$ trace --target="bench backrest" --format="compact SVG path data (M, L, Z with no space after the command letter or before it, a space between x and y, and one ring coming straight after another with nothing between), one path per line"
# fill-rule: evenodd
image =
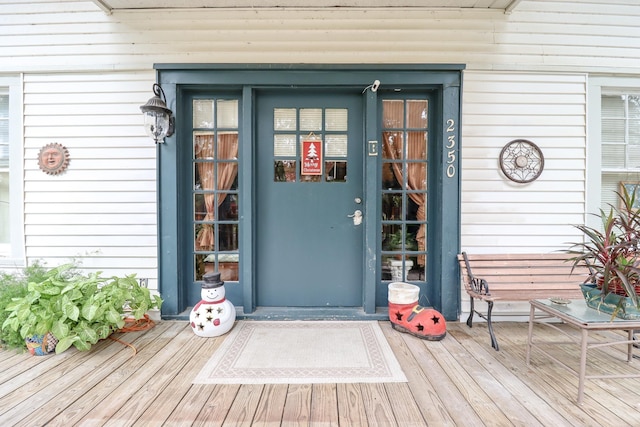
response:
M501 294L509 291L514 299L538 298L542 296L555 296L569 298L578 298L582 296L579 285L587 280L589 276L589 268L585 265L576 266L572 272L573 262L568 259L576 255L560 253L547 254L466 254L473 277L486 280L491 294ZM463 282L468 292L471 288L469 273L463 253L458 256Z

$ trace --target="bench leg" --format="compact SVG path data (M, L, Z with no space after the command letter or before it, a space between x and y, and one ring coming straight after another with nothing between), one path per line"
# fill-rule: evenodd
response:
M473 317L475 312L474 303L474 299L472 296L470 299L470 313L466 323L468 327L472 328L473 321Z
M487 302L488 306L487 321L488 326L488 330L490 334L492 347L497 351L499 351L499 347L493 329L492 324L491 317L493 306L493 301L489 301Z

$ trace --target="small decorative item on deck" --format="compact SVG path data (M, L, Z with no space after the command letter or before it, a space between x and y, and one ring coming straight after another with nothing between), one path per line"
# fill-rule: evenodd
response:
M222 335L226 333L233 327L236 317L236 313L234 305L226 299L226 292L224 286L224 282L220 280L221 272L210 272L203 276L204 283L202 285L201 296L202 300L193 307L190 316L190 324L195 334L202 337L214 337Z
M426 340L434 341L441 340L446 336L446 323L441 313L432 308L419 306L418 304L419 296L419 287L415 285L402 282L391 282L388 287L389 317L393 328L401 332L405 332Z
M55 350L58 340L50 332L44 335L40 335L28 336L25 340L26 345L28 350L32 355L41 356L53 353Z

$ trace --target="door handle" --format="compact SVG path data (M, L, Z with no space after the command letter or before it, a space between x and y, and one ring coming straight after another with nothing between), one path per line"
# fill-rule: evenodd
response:
M362 222L362 211L360 210L355 210L353 214L346 215L348 216L346 217L353 218L353 221L354 225L360 225Z

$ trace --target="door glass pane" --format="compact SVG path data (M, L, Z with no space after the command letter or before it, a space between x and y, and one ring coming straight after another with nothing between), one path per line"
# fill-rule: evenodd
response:
M403 118L404 114L404 101L400 100L385 100L383 110L383 127L387 129L400 128L404 128L404 122Z
M346 182L347 172L347 162L342 162L328 161L330 162L325 162L326 180L328 182Z
M327 131L347 131L348 125L348 109L326 109L325 118Z
M237 160L238 144L238 132L225 132L223 133L219 133L218 136L217 159L224 160L233 159Z
M193 100L193 128L209 128L213 127L214 123L214 104L213 100Z
M296 156L296 134L274 134L274 156L289 156L293 157Z
M326 155L328 157L338 157L347 158L347 153L348 139L346 134L338 134L334 135L327 135L325 139Z
M238 128L238 100L217 100L217 128Z
M274 161L274 182L296 182L296 161L282 160L284 161Z
M322 109L306 109L302 108L304 109L300 109L300 131L322 131Z
M281 130L295 130L297 127L296 113L296 109L274 108L274 130L278 131Z
M407 100L407 127L412 128L427 129L427 100Z
M384 131L383 134L383 158L388 159L399 159L399 160L403 158L403 132Z

